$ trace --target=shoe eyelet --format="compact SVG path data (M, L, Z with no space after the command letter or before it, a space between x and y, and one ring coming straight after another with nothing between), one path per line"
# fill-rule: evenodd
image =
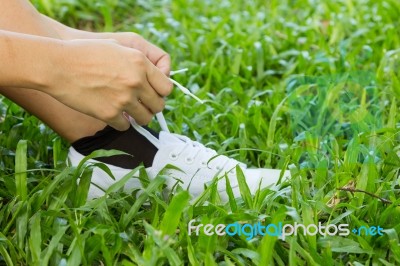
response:
M173 153L170 153L169 155L170 159L175 160L179 159L178 158L178 155Z
M219 166L216 166L215 169L219 171L223 169Z
M189 164L193 163L194 160L192 158L188 157L186 157L185 160L186 163Z
M204 167L208 166L207 165L207 162L203 161L202 163L201 161L201 165Z
M235 170L230 170L229 173L230 174L232 175L235 174Z

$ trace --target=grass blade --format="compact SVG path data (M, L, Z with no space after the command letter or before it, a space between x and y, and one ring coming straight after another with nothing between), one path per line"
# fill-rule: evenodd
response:
M181 215L189 200L189 194L186 190L182 190L184 191L181 191L173 197L171 202L166 211L163 219L160 226L160 230L166 235L170 235L174 234L177 227L178 226Z
M20 140L17 145L17 147L15 159L15 171L16 193L19 197L21 201L26 201L27 197L27 141L25 140Z
M140 208L149 196L151 194L165 182L165 178L161 177L162 176L157 176L148 186L144 191L138 198L132 206L128 213L123 215L121 219L121 227L124 228L132 221Z
M12 260L6 249L3 245L3 244L0 243L0 253L2 257L2 260L4 260L8 266L12 266L15 264L12 261Z
M236 171L240 193L245 202L247 207L250 208L253 206L253 202L251 193L249 188L246 182L246 179L242 170L240 167L241 166L236 166Z
M43 260L42 259L43 264L41 265L48 265L48 263L54 251L57 247L60 242L61 238L63 237L65 233L68 228L68 226L60 226L59 228L58 226L58 230L56 233L52 238L47 248L45 249L44 254L42 252Z
M238 208L236 201L229 179L227 175L225 175L226 185L226 191L228 195L229 203L232 212L236 212Z
M31 257L32 257L32 264L35 265L41 265L41 245L42 241L41 232L41 213L39 212L32 217L30 231L29 245Z

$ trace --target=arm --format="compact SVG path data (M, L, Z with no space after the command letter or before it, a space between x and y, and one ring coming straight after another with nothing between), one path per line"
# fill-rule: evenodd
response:
M32 20L41 21L36 25L42 25L39 31L35 26L25 25L24 28L29 28L29 33L37 35L42 35L43 31L49 33L48 36L57 36L61 39L67 40L78 39L115 39L119 44L129 48L133 48L138 50L145 54L147 58L165 74L169 76L170 68L170 57L165 51L145 40L144 38L137 34L128 32L110 33L96 33L78 30L66 26L50 18L40 14L28 0L0 0L0 24L2 28L14 32L18 32L18 20L12 19L18 17L28 17Z
M6 87L16 91L25 88L37 90L46 93L64 104L77 111L101 120L119 130L126 130L129 126L129 122L122 116L124 111L134 118L140 124L147 124L155 113L160 112L164 106L163 97L169 94L172 89L172 84L164 74L139 50L125 47L112 40L61 40L53 28L48 25L45 20L33 7L27 0L1 0L0 5L0 87ZM38 22L27 24L20 28L19 20L11 19L17 16L30 18L22 21ZM33 35L22 34L18 32L28 32ZM55 38L39 37L43 35L51 36Z
M113 41L107 40L75 40L67 41L0 30L0 87L6 87L15 89L26 88L42 91L75 110L101 120L119 130L125 130L129 127L129 123L122 113L125 112L134 118L140 125L149 123L153 115L161 111L164 107L163 97L169 94L172 89L172 84L164 74L146 58L144 54L137 50L124 47Z
M53 62L57 54L63 46L62 41L55 39L35 36L23 34L0 30L0 87L22 87L44 91L46 91L46 80L53 67L56 62Z
M169 76L170 68L170 58L168 54L164 51L158 47L149 42L139 35L131 32L103 33L88 32L71 28L65 25L46 16L42 15L43 19L54 29L61 38L66 40L79 39L112 39L116 40L119 44L129 48L133 48L138 50L145 54L147 58L165 74Z

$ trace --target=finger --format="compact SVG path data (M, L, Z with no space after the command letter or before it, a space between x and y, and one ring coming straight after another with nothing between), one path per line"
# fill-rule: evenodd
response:
M139 99L142 104L153 114L159 113L163 110L165 106L165 102L163 98L149 85L151 84L148 84L144 86L144 88L143 92L139 95Z
M170 72L171 68L171 60L169 54L165 52L165 51L151 43L148 43L149 45L146 50L145 54L148 59L158 68L159 68L161 72L168 76Z
M170 81L168 77L149 61L148 60L146 75L147 73L147 78L148 82L151 86L160 96L164 97L170 94L172 90L173 86L172 82Z
M110 121L104 121L108 124L115 129L119 131L125 131L129 129L130 125L130 124L127 117L123 116L125 115L121 113L122 114L116 117Z
M142 52L155 66L159 68L161 72L168 76L169 76L171 62L170 57L166 52L157 46L148 41L141 36L137 34L133 34L134 39L133 42L126 45L125 46L136 49Z
M133 101L127 106L126 111L130 116L134 118L136 122L140 125L146 125L151 122L152 117L153 119L153 115L140 101L139 103L139 99L135 99L137 100Z
M171 60L169 54L165 53L161 55L162 56L157 59L159 60L152 61L155 65L156 67L160 69L160 71L166 75L168 77L171 70Z

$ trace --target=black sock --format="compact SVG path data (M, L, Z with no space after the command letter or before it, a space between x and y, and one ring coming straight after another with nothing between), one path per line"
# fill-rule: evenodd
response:
M95 159L97 160L112 165L127 169L133 169L143 163L145 167L149 167L152 165L154 157L158 150L154 145L132 127L131 127L126 131L119 131L107 125L103 130L98 131L95 135L82 138L71 144L75 150L85 156L96 150L102 149L109 150L113 149L123 151L133 156L125 155L119 155L108 157L101 157ZM158 138L158 134L147 127L144 128Z

